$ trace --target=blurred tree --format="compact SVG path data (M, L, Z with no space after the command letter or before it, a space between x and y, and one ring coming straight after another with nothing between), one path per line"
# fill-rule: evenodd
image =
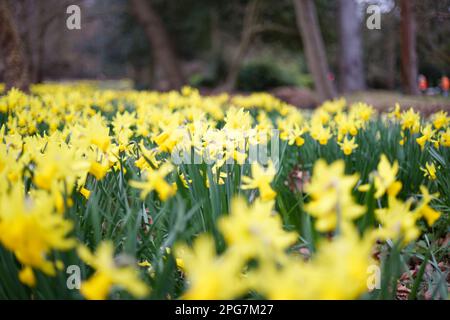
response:
M247 52L251 43L252 39L255 35L255 31L254 28L258 20L259 12L259 0L251 0L246 7L241 35L241 39L236 53L231 62L223 90L230 91L234 89L239 72L242 60Z
M303 42L309 69L314 79L315 90L319 99L324 100L334 98L336 95L336 90L332 82L329 77L329 71L325 48L318 22L314 0L294 0L295 9L298 27L299 27Z
M67 0L48 0L44 1L26 0L15 0L12 4L13 15L16 21L22 21L18 26L18 31L23 43L25 56L27 57L30 82L35 83L43 82L45 74L45 61L46 59L45 48L47 44L47 35L50 27L55 20L59 17L61 18L67 7L73 1ZM58 31L52 30L54 34ZM83 1L79 0L79 4Z
M7 90L13 87L15 87L24 91L28 91L29 87L29 78L27 62L24 52L23 45L9 7L8 0L0 0L0 49L4 58L5 64L4 80L5 80Z
M285 25L286 17L283 16L285 10L283 0L277 5L277 11L273 7L271 1L267 0L250 0L245 6L242 22L240 41L228 67L228 72L223 89L227 91L231 91L235 88L239 73L245 57L253 46L255 39L259 36L263 41L269 38L267 35L275 36L279 43L281 42L285 44L292 42L292 35L298 37L298 33L295 29ZM283 36L290 36L289 41L284 41ZM236 1L237 5L242 1ZM289 0L289 5L292 6L292 4Z
M381 15L380 19L381 25L381 29L371 29L364 27L361 28L362 32L365 78L367 86L374 89L395 89L400 79L400 74L398 66L400 66L399 24L400 11L394 0L364 0L360 4L364 20L368 19L372 15L373 11L367 12L368 7L372 5L379 5Z
M361 28L361 21L358 16L358 2L355 0L339 0L338 20L340 40L339 69L339 90L345 93L357 91L365 89L365 80L363 62Z
M404 46L402 55L401 44L405 43L399 28L402 22L400 0L316 0L310 1L296 0L298 8L305 7L304 14L309 12L306 3L311 2L315 11L314 24L307 23L305 28L301 28L300 10L293 10L293 0L265 0L143 0L138 2L148 5L163 27L170 53L162 55L165 61L175 56L178 73L186 76L186 81L206 90L227 88L242 90L242 83L257 78L265 70L278 70L265 76L264 90L269 90L274 86L305 86L301 79L309 69L318 90L329 92L328 72L336 73L342 90L348 80L352 86L364 84L364 80L370 88L393 89L406 82L399 76L405 74L403 66L411 67L411 63L405 63L404 55L412 52ZM155 50L148 36L148 28L143 28L133 9L132 0L9 0L10 10L22 43L30 81L88 78L93 79L133 78L138 89L166 89L180 85L169 85L166 69L156 55L162 50ZM449 14L450 0L434 1L415 1L413 9L417 28L416 60L419 72L425 75L431 85L436 85L443 74L450 74L450 23ZM358 2L360 11L374 4L382 8L382 30L372 30L362 27L360 19L355 18L353 2ZM82 7L82 31L65 29L65 7L71 3ZM352 36L360 25L364 72L362 82L353 73L356 69L361 70L351 57L359 55L353 49L358 36ZM2 56L0 70L3 82L4 65ZM253 90L260 90L256 83ZM334 94L323 94L328 98ZM346 46L347 41L354 43Z
M450 75L450 10L450 0L442 0L440 1L420 1L416 2L416 11L415 11L417 26L417 30L421 30L417 34L417 46L419 61L419 71L428 77L432 85L437 85L443 75Z
M417 81L418 79L418 64L416 46L416 24L414 10L414 0L400 0L401 20L400 26L401 40L401 53L403 86L406 93L415 95L419 93Z
M152 49L153 56L155 60L155 65L161 67L168 83L168 89L176 89L181 87L185 82L179 63L177 56L173 48L168 34L160 17L153 7L151 1L141 0L130 0L133 7L134 13L144 30Z
M386 40L383 47L385 48L386 55L385 72L385 81L387 89L394 90L396 85L396 73L397 57L398 43L397 34L395 31L398 26L397 19L395 19L395 10L392 10L391 12L385 15Z

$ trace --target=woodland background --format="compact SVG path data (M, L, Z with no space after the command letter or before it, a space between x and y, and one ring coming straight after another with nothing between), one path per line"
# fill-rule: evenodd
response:
M224 91L269 91L293 104L308 107L338 95L350 95L355 92L367 92L362 97L382 106L384 99L393 104L388 93L373 90L388 90L411 95L419 95L418 74L426 75L429 87L438 87L442 76L450 74L450 0L248 0L80 0L76 1L56 0L0 0L0 82L26 89L30 83L79 79L130 79L133 86L138 89L170 90L189 85L200 88L204 93ZM77 4L81 9L81 30L68 30L66 26L67 6ZM381 30L370 30L366 27L367 7L374 4L381 8ZM422 103L447 108L448 99L426 100L401 96L408 103ZM435 94L440 92L432 89L427 93Z

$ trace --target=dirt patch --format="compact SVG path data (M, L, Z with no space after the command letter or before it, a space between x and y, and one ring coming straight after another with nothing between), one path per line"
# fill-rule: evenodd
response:
M273 89L269 92L279 99L297 107L302 108L311 109L316 107L319 103L319 101L315 95L311 90L302 88L290 87L281 87Z

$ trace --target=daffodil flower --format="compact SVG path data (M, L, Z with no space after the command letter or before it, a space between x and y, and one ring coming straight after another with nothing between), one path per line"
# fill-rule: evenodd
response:
M358 146L359 145L355 143L355 138L353 138L350 140L346 137L345 137L343 142L339 142L338 144L340 145L341 149L344 153L345 155L349 155L352 154L353 150L357 148Z
M424 172L424 176L430 179L431 180L436 180L437 176L436 175L436 166L432 163L427 162L425 165L425 168L421 167L420 170Z
M240 187L244 190L253 189L259 189L261 200L268 201L274 199L277 193L272 189L271 184L276 174L275 168L272 162L270 160L267 170L257 163L252 163L251 167L252 177L244 176L242 178L243 185Z
M86 281L82 282L80 291L87 299L96 300L101 300L106 299L109 293L113 287L117 287L122 288L139 298L142 298L149 294L149 289L146 284L139 279L137 270L132 266L118 266L114 260L114 250L112 242L102 242L98 247L94 255L86 246L78 246L78 254L82 260L95 269L95 273Z
M129 184L134 188L141 189L141 199L145 199L148 194L149 193L155 190L158 194L159 198L164 201L175 194L176 190L176 184L169 184L165 179L166 176L173 171L174 168L172 164L166 162L157 169L148 168L144 171L145 181L130 181Z

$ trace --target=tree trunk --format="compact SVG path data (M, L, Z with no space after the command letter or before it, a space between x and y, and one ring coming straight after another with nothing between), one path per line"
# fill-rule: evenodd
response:
M418 76L417 56L416 47L416 23L414 13L414 0L400 0L401 18L400 26L401 38L401 54L402 76L403 84L405 92L409 94L415 95L419 93L417 82Z
M356 0L339 0L339 17L338 19L340 39L339 73L339 85L341 92L348 93L365 89L365 82L363 61L362 48L361 26L361 22L358 18L358 4Z
M387 37L385 47L386 45L386 87L391 90L395 90L396 80L396 76L397 54L397 37L395 31L397 27L395 17L391 14L387 20L387 27L388 29L386 37Z
M29 79L27 62L24 53L23 45L12 16L7 0L0 0L0 49L4 58L5 64L5 71L4 77L7 90L13 87L17 88L26 92L29 90Z
M249 2L245 10L242 32L240 42L236 54L233 58L227 76L223 89L226 91L230 91L234 90L239 73L242 61L244 58L249 48L251 43L254 36L254 31L253 29L255 25L257 20L258 10L258 0L253 0Z
M139 0L131 0L135 15L142 26L151 45L152 51L155 61L155 65L160 66L168 82L171 89L178 89L185 83L176 54L170 42L168 34L161 19L152 6L151 1Z
M39 14L38 21L37 43L36 56L36 65L34 77L36 83L42 83L44 79L44 70L45 48L45 37L48 26L52 20L52 19L45 21L43 17L45 16L45 6L42 2L38 2L38 10Z
M328 77L329 71L325 49L317 17L316 9L313 0L294 0L296 18L303 42L305 50L307 63L314 80L316 93L319 99L324 100L334 98L336 95L336 90L334 85Z

